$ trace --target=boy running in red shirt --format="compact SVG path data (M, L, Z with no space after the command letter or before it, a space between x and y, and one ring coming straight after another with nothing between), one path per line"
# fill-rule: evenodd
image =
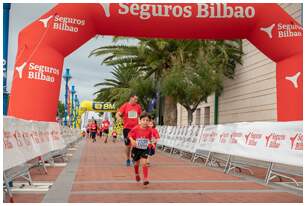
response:
M140 124L136 126L130 131L128 135L130 142L130 143L133 148L131 154L132 157L135 163L134 166L135 173L136 177L136 181L139 182L140 181L139 170L139 163L141 163L143 171L144 180L143 184L146 185L150 184L149 183L148 178L148 169L147 165L148 151L148 145L150 144L152 137L152 132L148 125L151 118L149 114L147 112L143 112L140 116Z

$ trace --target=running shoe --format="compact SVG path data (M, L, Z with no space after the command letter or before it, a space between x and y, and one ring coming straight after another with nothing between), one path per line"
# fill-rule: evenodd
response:
M141 179L139 175L136 175L136 180L138 183Z
M148 185L149 183L148 179L147 181L146 179L143 183L144 185Z

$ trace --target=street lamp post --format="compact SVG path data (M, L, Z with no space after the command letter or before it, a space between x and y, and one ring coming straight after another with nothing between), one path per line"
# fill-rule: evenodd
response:
M8 100L9 94L7 90L7 71L8 53L8 45L9 23L9 19L11 4L9 3L4 3L3 6L3 48L3 115L7 115Z
M70 126L73 126L74 118L74 96L76 92L75 90L75 86L73 84L71 87L71 107Z
M74 128L76 128L77 120L78 116L79 102L77 94L75 94L75 115L74 124Z
M73 77L70 74L70 69L68 68L66 68L65 73L63 77L65 81L65 101L64 110L65 108L64 115L64 126L67 126L67 122L68 108L68 94L69 90L68 92L69 87L68 84L69 80Z
M8 54L8 50L9 24L9 20L11 4L9 3L3 3L3 115L7 115L8 101L9 94L7 90L7 70ZM13 181L11 181L7 184L9 184L9 187L13 187Z

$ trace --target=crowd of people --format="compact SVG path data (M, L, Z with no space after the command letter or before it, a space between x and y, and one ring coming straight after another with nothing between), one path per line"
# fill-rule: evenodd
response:
M123 141L125 146L126 166L134 166L135 178L137 182L140 182L141 180L139 173L139 169L140 165L142 166L143 178L143 185L149 185L149 180L148 176L150 163L149 161L149 157L154 155L156 150L156 145L159 138L159 134L155 126L155 123L150 114L142 110L141 106L137 103L139 98L134 94L130 96L129 101L123 104L118 110L116 114L116 122L123 122ZM96 120L92 119L93 120L89 121L86 127L86 133L84 136L91 139L94 144L98 135L101 138L105 144L108 142L109 133L111 125L109 119L104 119L99 126ZM112 138L113 142L117 142L118 133L113 129L111 133Z

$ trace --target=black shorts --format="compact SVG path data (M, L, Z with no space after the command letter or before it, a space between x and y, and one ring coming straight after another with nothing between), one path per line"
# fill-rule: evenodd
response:
M137 161L141 159L142 158L147 159L148 157L148 151L149 153L148 149L143 149L133 148L131 154L132 159L136 162Z
M128 137L128 133L129 133L131 129L125 128L124 127L123 132L124 142L127 147L130 143L130 141Z
M96 138L96 132L91 132L91 136L92 138Z
M104 129L102 133L109 134L109 129L105 129L105 131Z
M152 147L148 149L148 155L153 156L155 153L155 149Z

